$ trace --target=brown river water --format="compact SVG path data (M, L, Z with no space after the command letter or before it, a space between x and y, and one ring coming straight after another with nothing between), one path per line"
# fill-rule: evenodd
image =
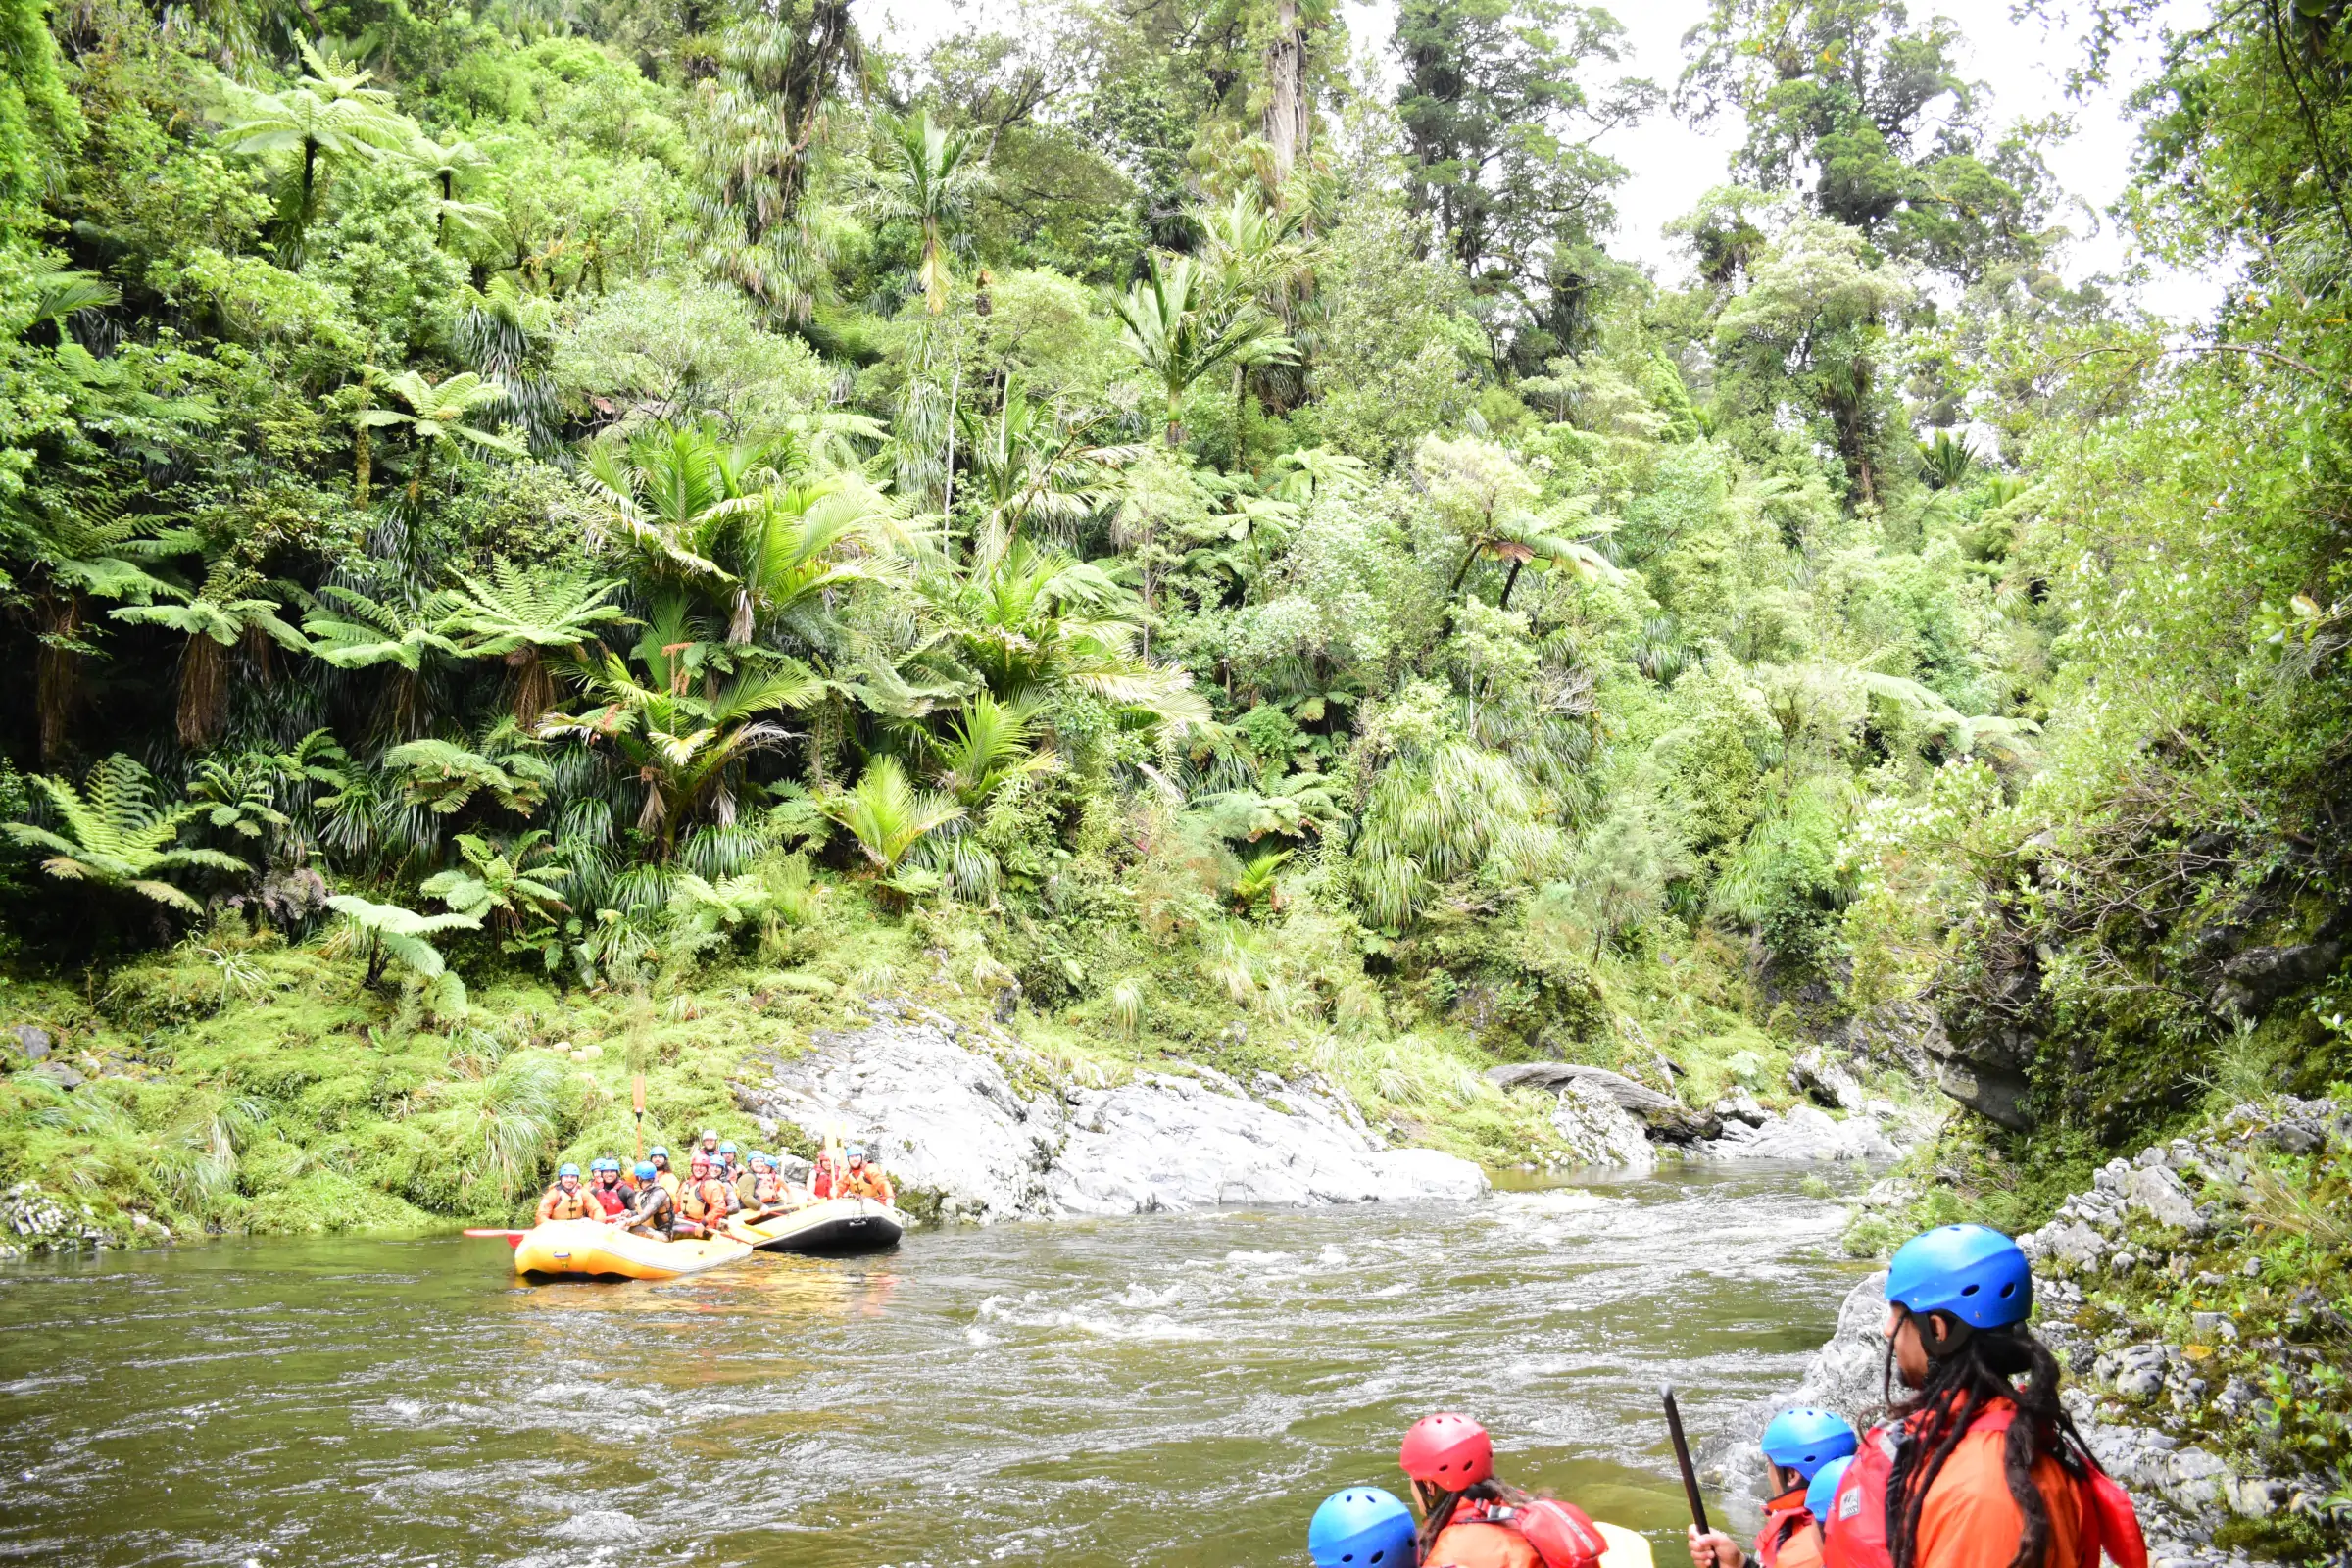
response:
M1793 1383L1861 1268L1837 1257L1838 1202L1799 1193L1800 1171L1756 1165L1499 1194L1486 1203L1219 1212L916 1232L887 1256L843 1260L773 1256L675 1284L516 1284L503 1243L447 1238L223 1241L148 1253L0 1266L0 1560L93 1565L763 1565L785 1568L1303 1564L1306 1519L1331 1490L1367 1481L1402 1493L1395 1447L1411 1419L1440 1407L1472 1413L1495 1433L1502 1472L1671 1544L1687 1515L1654 1396L1662 1380L1678 1383L1694 1444L1739 1406Z

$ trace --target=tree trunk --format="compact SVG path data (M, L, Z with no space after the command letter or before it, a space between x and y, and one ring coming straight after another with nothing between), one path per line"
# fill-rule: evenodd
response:
M45 623L36 658L36 683L35 694L39 755L43 766L52 765L63 750L65 731L77 698L79 656L71 646L79 635L81 603L77 594L43 600Z
M1469 571L1481 553L1480 547L1473 543L1466 554L1450 584L1448 597L1460 591Z
M1506 579L1505 585L1499 600L1498 609L1507 610L1511 595L1525 563L1524 561L1514 561Z
M363 509L368 504L371 475L371 441L368 428L365 423L357 426L355 440L355 504Z
M1171 452L1178 450L1182 442L1182 425L1180 416L1180 393L1171 386L1167 404L1166 445Z
M1261 120L1263 134L1272 151L1275 181L1279 184L1288 181L1297 158L1306 147L1309 125L1303 79L1304 54L1297 0L1276 0L1275 37L1267 47L1268 95Z
M183 745L196 749L208 743L218 732L224 719L227 702L226 651L210 636L200 632L189 637L184 648L176 715L176 732Z

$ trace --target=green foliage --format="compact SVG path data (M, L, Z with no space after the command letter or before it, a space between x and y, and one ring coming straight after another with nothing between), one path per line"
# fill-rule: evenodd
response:
M168 808L158 807L149 774L135 760L118 754L98 762L80 789L67 781L39 774L30 781L45 800L57 828L23 822L8 823L8 834L16 843L46 855L40 867L50 878L91 885L111 893L130 893L190 915L201 911L196 899L164 877L169 873L206 868L239 875L249 869L243 860L215 850L179 846L181 826L205 809L199 802L185 802Z

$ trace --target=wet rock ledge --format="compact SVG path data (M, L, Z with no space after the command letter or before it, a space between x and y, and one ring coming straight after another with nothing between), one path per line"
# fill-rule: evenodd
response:
M737 1101L772 1138L790 1126L810 1140L834 1133L877 1147L911 1210L932 1217L975 1222L1192 1210L1237 1201L1299 1205L1425 1199L1471 1200L1487 1194L1488 1179L1475 1163L1435 1150L1386 1148L1340 1088L1315 1075L1287 1082L1264 1073L1249 1087L1206 1067L1142 1076L1114 1087L1062 1083L1048 1061L999 1029L969 1028L920 1006L885 1001L869 1004L875 1021L860 1030L820 1032L801 1056L764 1058L765 1073L735 1084Z

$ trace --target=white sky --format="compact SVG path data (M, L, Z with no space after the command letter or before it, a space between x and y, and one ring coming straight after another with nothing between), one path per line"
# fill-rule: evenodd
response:
M2058 267L2072 281L2096 272L2117 274L2136 259L2103 212L2124 189L2136 132L2120 108L2123 92L2109 92L2078 105L2064 97L2063 76L2081 56L2074 37L2034 21L2011 22L2009 0L1912 0L1914 16L1936 12L1958 20L1969 41L1962 74L1990 87L1989 123L2063 113L2074 122L2075 133L2049 152L2050 167L2064 189L2091 210L2066 215L2078 238ZM1633 172L1615 197L1621 219L1610 247L1616 254L1650 265L1663 282L1680 282L1688 273L1688 258L1659 231L1709 188L1727 181L1728 158L1744 137L1741 122L1728 115L1700 132L1663 112L1640 125L1615 132L1598 143ZM1619 0L1608 7L1628 30L1630 56L1619 74L1645 75L1670 90L1683 70L1682 36L1709 11L1708 0ZM884 0L861 8L861 25L893 47L909 50L975 21L1003 25L1013 13L1011 0ZM2157 268L2136 296L2147 309L2181 321L2210 314L2227 280L2210 274L2180 274ZM1376 46L1393 82L1397 69L1387 48L1395 17L1394 0L1342 0L1354 47ZM2170 0L2164 16L2178 29L2205 17L2210 0ZM2119 60L2117 74L2127 91L2152 54L2144 46Z

